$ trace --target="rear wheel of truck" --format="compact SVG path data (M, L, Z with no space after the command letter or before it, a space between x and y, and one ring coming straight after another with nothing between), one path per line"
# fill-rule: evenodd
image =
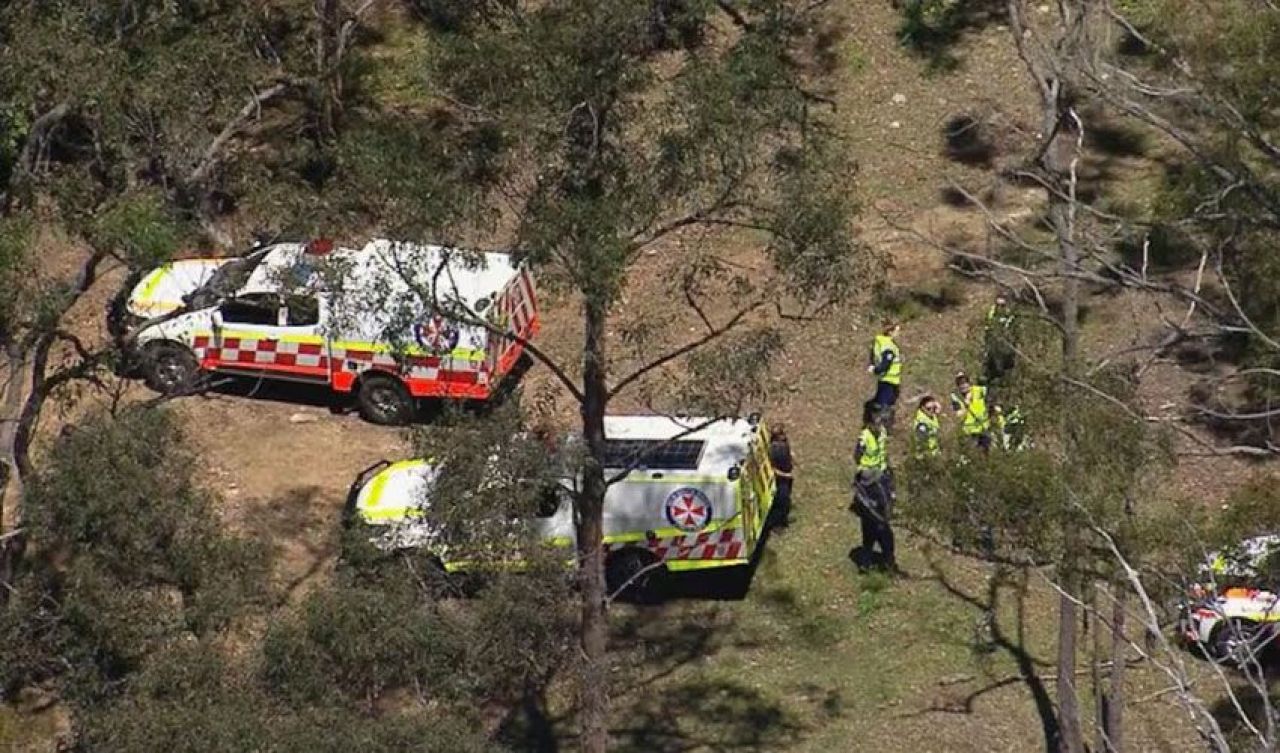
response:
M656 566L658 560L650 551L634 547L628 547L612 554L606 561L606 586L610 596L637 603L653 603L660 599L659 590L662 568Z
M359 384L357 399L360 414L367 421L381 425L406 425L413 419L415 412L414 399L401 381L391 376L374 374L364 377Z
M191 390L195 385L200 373L199 364L191 350L179 344L166 342L149 345L143 352L143 371L146 384L152 389L162 394L171 395Z

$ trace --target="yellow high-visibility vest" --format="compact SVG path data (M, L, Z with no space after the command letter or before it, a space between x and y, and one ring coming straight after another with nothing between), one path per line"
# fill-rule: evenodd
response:
M938 418L923 409L918 409L914 418L915 437L917 457L922 457L926 455L933 456L940 454L940 423Z
M902 364L900 349L893 339L887 335L882 334L876 336L872 348L872 365L878 367L885 353L890 351L893 355L893 359L886 373L879 376L879 380L889 384L900 385Z
M986 399L987 387L979 385L972 385L966 394L959 396L965 412L963 420L963 430L965 434L974 435L986 433L991 429Z
M887 468L887 436L885 430L881 429L876 433L867 428L863 428L859 438L863 451L858 463L858 471L873 471L884 472Z

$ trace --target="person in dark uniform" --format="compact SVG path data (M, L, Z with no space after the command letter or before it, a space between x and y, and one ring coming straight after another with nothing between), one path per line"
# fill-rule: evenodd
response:
M892 572L899 572L896 562L894 536L891 526L891 509L894 495L887 455L887 433L884 427L884 413L875 401L869 401L864 405L863 426L855 450L854 500L851 507L860 520L863 561L858 563L863 568L875 558L874 549L879 546L881 564Z
M786 528L791 522L792 489L794 477L793 458L785 426L780 422L771 428L769 454L775 477L775 498L773 504L773 517L775 525Z

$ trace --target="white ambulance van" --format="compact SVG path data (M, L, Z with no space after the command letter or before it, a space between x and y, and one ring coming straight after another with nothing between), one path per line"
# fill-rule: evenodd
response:
M645 573L660 569L674 572L747 565L761 540L774 498L774 474L769 458L768 428L757 418L713 420L681 417L618 415L604 419L609 458L606 479L627 471L606 493L604 508L604 538L607 574L612 592L635 578L633 585L646 586ZM450 573L474 568L466 553L448 550L448 534L431 521L432 485L438 471L426 460L378 463L359 475L348 494L348 517L377 530L370 539L383 550L428 547ZM573 479L564 481L558 491L558 504L548 505L545 516L524 522L544 543L572 551L576 541L572 500Z
M167 394L189 388L202 371L326 385L338 393L355 394L362 416L375 423L400 424L412 418L417 398L489 399L522 358L525 343L538 332L539 322L533 277L508 254L474 252L377 239L361 249L335 249L327 242L273 244L239 258L179 260L152 271L136 285L125 306L129 321L143 328L134 339L148 384ZM437 314L443 301L448 312L461 308L509 335L502 336L479 324L454 321Z

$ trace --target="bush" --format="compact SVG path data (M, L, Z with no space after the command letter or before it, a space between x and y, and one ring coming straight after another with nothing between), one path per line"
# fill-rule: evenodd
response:
M173 421L161 410L130 411L117 418L95 416L60 438L42 472L27 489L22 502L29 543L8 607L0 615L0 682L5 689L56 677L70 696L88 698L112 691L120 680L138 669L144 658L175 638L210 634L242 612L261 591L265 563L261 548L221 531L208 494L193 481L194 457L184 449L182 435Z

